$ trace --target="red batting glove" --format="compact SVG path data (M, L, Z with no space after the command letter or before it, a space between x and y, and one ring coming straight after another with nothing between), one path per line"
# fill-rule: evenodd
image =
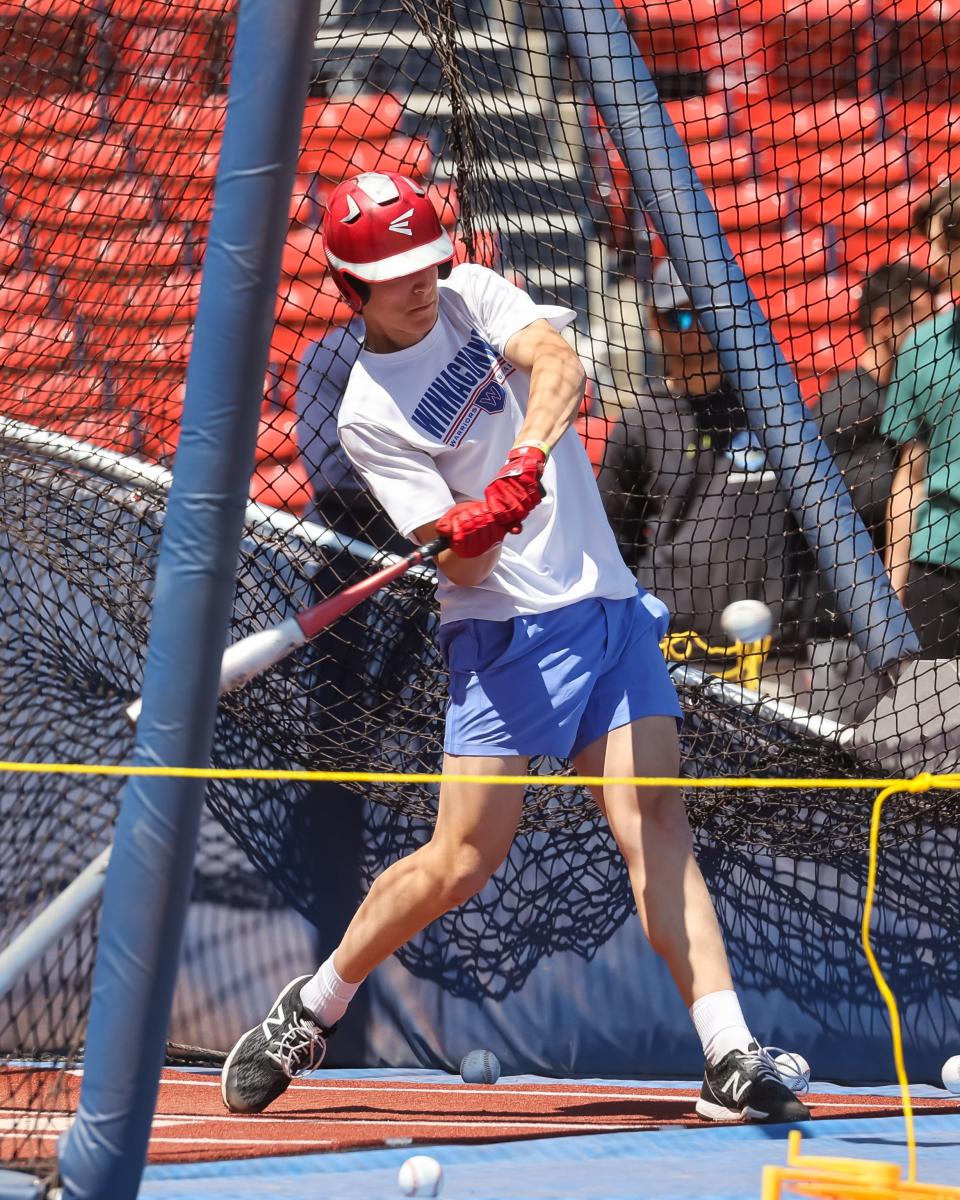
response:
M449 510L436 522L437 532L448 541L450 549L460 557L471 558L480 556L502 541L507 532L520 532L519 524L510 529L498 521L486 503L478 500L459 503Z
M514 447L510 452L504 466L485 491L485 501L497 520L503 525L510 526L525 519L540 502L545 493L540 482L547 462L548 448L541 443L527 443Z

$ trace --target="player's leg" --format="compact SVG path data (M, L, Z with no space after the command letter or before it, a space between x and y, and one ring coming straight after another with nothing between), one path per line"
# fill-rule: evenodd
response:
M628 869L640 919L651 945L664 957L685 1004L689 1007L704 995L733 989L726 953L714 907L694 856L692 836L679 788L663 786L607 785L596 798L607 818ZM610 731L578 755L575 764L579 773L624 777L639 776L677 778L680 764L676 722L671 716L647 717Z
M772 1061L747 1028L733 985L716 912L693 853L692 837L679 788L662 785L609 784L596 797L625 859L639 914L651 944L664 958L689 1010L704 1049L707 1067L696 1112L705 1119L778 1122L808 1119L810 1113L782 1081ZM679 751L675 718L654 716L614 728L579 753L575 761L578 773L618 778L645 777L676 778L679 773Z
M515 835L522 808L523 786L448 781L442 785L436 825L429 843L391 865L375 880L332 957L338 975L357 986L370 971L429 923L476 894L504 860ZM521 757L488 758L447 755L444 759L444 775L523 775L529 760ZM318 1013L321 1019L332 1014L327 1008Z
M287 985L262 1023L244 1034L230 1052L221 1075L221 1090L225 1106L236 1112L261 1112L285 1091L293 1077L321 1064L329 1035L368 973L429 923L479 891L506 856L516 831L523 803L523 787L448 781L441 786L437 823L429 843L391 865L377 878L354 916L338 948L313 976L301 976ZM523 775L529 762L523 757L459 757L446 755L443 773L466 775Z

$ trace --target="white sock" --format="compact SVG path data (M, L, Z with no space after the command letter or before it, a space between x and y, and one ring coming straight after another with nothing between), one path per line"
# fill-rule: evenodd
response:
M340 977L333 964L332 954L321 966L314 976L301 988L301 1000L304 1006L310 1010L322 1026L329 1028L341 1018L361 984L348 983Z
M746 1025L736 993L730 989L711 993L698 999L690 1008L690 1015L702 1044L705 1057L710 1065L715 1065L732 1050L746 1051L753 1038Z

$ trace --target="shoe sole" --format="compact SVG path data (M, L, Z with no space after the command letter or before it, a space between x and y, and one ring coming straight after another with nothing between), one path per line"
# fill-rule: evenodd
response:
M766 1122L770 1119L768 1114L747 1107L742 1110L735 1110L700 1098L697 1102L695 1112L703 1119L713 1121Z
M253 1034L262 1029L262 1021L239 1037L226 1059L221 1072L221 1095L224 1105L229 1112L244 1114L262 1112L267 1105L260 1108L242 1108L231 1105L226 1094L228 1073L238 1052L249 1037ZM268 1013L272 1013L295 985L300 984L312 976L306 975L294 979L287 984L275 1000Z

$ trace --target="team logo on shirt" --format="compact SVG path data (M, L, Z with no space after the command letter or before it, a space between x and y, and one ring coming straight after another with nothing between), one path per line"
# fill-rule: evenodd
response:
M428 387L411 415L412 422L450 446L459 446L482 411L494 416L504 410L506 393L504 384L514 368L477 333L473 332L470 338Z

